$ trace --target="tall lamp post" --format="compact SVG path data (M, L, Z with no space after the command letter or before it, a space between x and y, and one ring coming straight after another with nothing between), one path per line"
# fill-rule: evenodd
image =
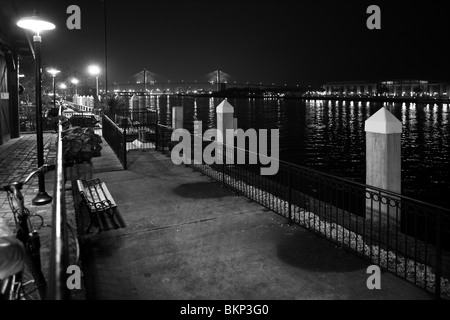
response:
M43 145L42 111L41 88L41 39L40 32L54 29L55 25L49 22L43 20L35 13L33 16L20 19L17 23L17 26L21 28L33 31L35 34L33 37L33 44L35 55L35 66L36 86L35 90L36 98L36 116L37 154L38 168L44 165ZM50 203L52 199L45 190L45 179L44 175L41 171L38 176L39 182L39 191L35 198L31 200L33 205L44 205Z
M56 107L56 92L55 79L57 74L61 72L60 71L53 68L50 69L46 71L51 74L53 81L53 103L55 109Z
M96 77L96 96L98 100L99 88L98 76L100 73L100 68L96 65L90 65L88 68L88 72L92 75Z
M66 93L67 85L65 83L61 83L59 87L60 87L60 89L64 90L63 100L64 99L65 101L66 97Z
M75 85L75 97L77 97L77 86L79 82L79 80L75 78L74 77L71 81L71 83Z

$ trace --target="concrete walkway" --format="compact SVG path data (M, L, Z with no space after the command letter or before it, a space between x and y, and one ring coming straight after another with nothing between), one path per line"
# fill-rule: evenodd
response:
M263 299L428 299L433 298L421 290L388 273L383 273L381 277L381 290L370 290L366 287L368 263L352 254L338 248L329 242L298 226L287 224L287 220L242 197L235 196L232 192L189 168L174 165L169 158L156 152L133 151L129 153L129 171L120 170L118 165L111 165L112 171L105 170L103 163L116 160L105 142L102 158L94 159L94 176L104 180L118 205L117 214L122 227L83 236L82 257L88 299L236 299L240 300ZM79 224L83 231L88 223L87 217L83 214ZM106 226L112 225L107 217L102 217L101 222Z

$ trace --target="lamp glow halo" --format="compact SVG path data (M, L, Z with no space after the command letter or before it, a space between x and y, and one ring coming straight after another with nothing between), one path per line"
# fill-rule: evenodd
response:
M20 19L17 23L17 26L21 28L31 30L37 33L43 31L55 29L55 25L52 23L42 20L37 17L33 16L34 17L28 17Z

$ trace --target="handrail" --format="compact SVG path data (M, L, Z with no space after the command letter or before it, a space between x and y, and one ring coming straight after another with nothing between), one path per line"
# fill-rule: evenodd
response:
M52 217L52 227L49 276L48 299L53 300L63 300L69 297L66 281L67 276L66 272L68 265L68 245L67 222L65 196L65 182L63 162L62 130L62 121L58 119L58 128L57 151L56 164L54 182L54 197ZM62 116L62 109L60 106L59 115Z
M105 114L106 118L107 121L114 127L122 133L124 132L124 129L113 121L110 117L109 115Z
M127 170L127 163L126 140L126 134L127 136L126 130L117 125L115 122L110 119L108 115L104 114L102 117L103 124L102 127L102 135L113 151L116 155L123 166L124 170Z

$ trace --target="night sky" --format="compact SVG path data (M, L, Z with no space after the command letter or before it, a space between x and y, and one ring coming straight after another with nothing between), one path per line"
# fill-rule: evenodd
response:
M183 81L205 80L206 74L219 69L231 75L233 80L239 82L316 85L331 81L400 78L418 78L442 80L449 80L450 61L447 47L450 40L450 33L448 1L394 1L333 1L237 0L181 1L159 0L146 1L128 0L107 0L108 83L125 82L129 77L145 68L172 81ZM57 25L55 30L43 33L43 61L45 65L69 65L80 73L86 73L88 64L97 63L103 66L105 42L103 2L99 0L79 1L51 0L17 1L18 17L30 15L34 9L38 9L41 15ZM66 26L66 7L76 3L81 9L81 30L68 30ZM381 7L381 30L368 30L366 26L367 15L366 10L371 3Z

